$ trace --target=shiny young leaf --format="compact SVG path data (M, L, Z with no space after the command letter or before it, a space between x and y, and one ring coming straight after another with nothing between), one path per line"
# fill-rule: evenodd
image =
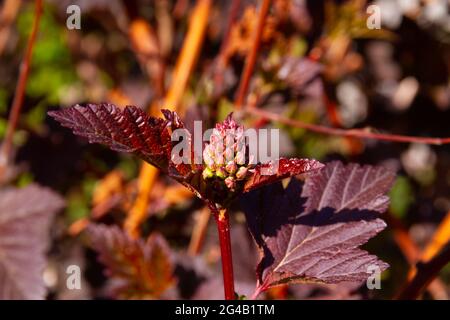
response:
M134 106L127 106L123 110L111 104L104 103L102 104L89 104L84 107L79 105L55 111L50 111L49 115L59 122L64 126L73 130L74 134L79 135L88 139L90 143L100 143L106 145L115 151L133 153L163 171L168 172L172 164L170 160L170 152L172 148L171 135L172 130L184 127L176 113L167 110L163 110L165 119L152 117L148 116L143 110Z
M358 248L387 226L378 216L387 209L389 200L386 194L389 190L395 177L393 173L381 167L363 166L352 164L346 166L339 162L332 162L316 174L308 177L303 185L297 179L292 179L285 190L280 183L249 193L242 202L250 230L261 250L263 255L258 267L258 290L262 291L277 284L289 282L312 282L335 283L346 281L360 281L369 277L368 266L374 266L383 271L389 266L377 258Z

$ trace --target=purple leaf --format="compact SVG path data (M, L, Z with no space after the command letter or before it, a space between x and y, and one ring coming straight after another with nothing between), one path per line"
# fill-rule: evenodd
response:
M85 107L78 105L72 107L50 112L48 114L58 121L64 126L73 130L74 134L85 137L92 143L100 143L108 146L114 151L133 153L149 163L154 165L163 171L168 172L171 165L170 154L172 148L171 135L171 130L182 128L183 124L175 113L167 110L162 111L166 119L152 117L148 116L142 109L134 106L127 106L122 110L114 105L104 103L102 104L89 104Z
M87 232L92 246L99 254L99 260L107 267L112 284L110 288L113 295L120 298L133 299L140 299L159 298L174 284L173 271L173 267L170 250L164 238L159 233L153 233L145 242L140 239L135 240L131 238L116 226L109 227L105 225L96 225L92 224L88 226Z
M22 189L10 188L0 191L0 300L15 299L44 299L46 294L46 288L42 277L42 273L46 265L46 252L49 241L49 228L55 213L63 207L64 203L61 197L49 190L35 185L30 185Z
M385 223L379 218L379 214L387 209L389 199L386 195L392 184L395 177L394 173L381 167L363 166L352 164L346 166L339 162L332 162L316 174L308 177L303 185L297 179L292 179L285 190L280 182L253 192L244 197L243 205L249 227L263 254L258 267L259 287L263 289L285 282L312 282L335 283L346 281L362 281L368 277L367 268L371 265L376 266L382 271L389 266L377 258L358 248L386 227Z
M283 179L289 177L311 172L319 169L323 167L323 164L313 159L299 159L295 158L289 159L281 158L281 159L268 163L258 165L253 169L251 170L252 174L245 184L244 189L244 193L260 187Z

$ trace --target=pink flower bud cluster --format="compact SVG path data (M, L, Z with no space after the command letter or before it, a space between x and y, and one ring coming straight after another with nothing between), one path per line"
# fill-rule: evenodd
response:
M223 123L217 124L210 138L210 143L207 144L203 152L203 159L205 166L202 175L204 180L216 178L223 180L225 184L230 190L234 191L238 181L244 180L247 176L249 168L246 164L245 149L245 139L243 127L238 125L230 116Z

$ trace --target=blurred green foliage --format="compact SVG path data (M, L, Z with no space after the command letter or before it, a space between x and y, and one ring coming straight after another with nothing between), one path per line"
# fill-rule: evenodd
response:
M67 201L66 217L69 221L69 223L73 222L77 220L88 216L90 212L90 206L89 206L94 188L97 181L94 177L86 176L82 182L81 186L81 190L74 190L73 192L69 193Z
M7 90L3 88L0 88L0 116L2 116L0 119L0 138L4 138L3 137L6 131L7 122L6 117L7 109L8 109L7 105L9 96Z
M410 206L414 201L413 189L410 182L408 178L404 176L398 176L391 190L390 195L390 210L396 217L400 218L404 218L409 210Z
M71 54L68 46L66 29L57 22L51 6L45 5L40 24L40 28L37 40L34 49L30 75L27 84L26 92L28 96L38 98L43 98L47 104L59 104L61 96L66 88L77 83L78 80L74 65L71 58ZM25 46L31 28L34 14L31 2L18 17L18 28L22 42ZM33 114L39 118L46 117L43 113L44 109L41 108Z

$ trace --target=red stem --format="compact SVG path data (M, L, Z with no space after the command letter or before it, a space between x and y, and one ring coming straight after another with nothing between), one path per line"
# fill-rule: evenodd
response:
M436 145L450 144L450 137L442 138L432 138L412 136L407 136L390 134L374 133L370 128L356 129L345 129L328 127L304 122L288 118L278 114L255 108L246 108L245 112L254 116L258 116L262 118L294 127L301 128L314 132L323 134L347 137L352 137L387 141L408 143L413 142Z
M221 251L222 267L224 286L225 300L235 300L234 280L233 271L232 256L231 245L230 230L229 217L228 213L226 209L217 209L214 205L210 206L210 207L215 216L218 229L220 247Z
M11 109L4 141L0 151L0 168L3 170L9 163L13 137L23 103L23 100L30 66L32 58L33 49L37 34L42 10L42 0L35 0L35 13L31 33L28 41L25 55L20 66L19 76Z
M222 87L224 70L228 64L227 48L228 48L231 36L231 32L232 28L237 16L240 5L241 0L232 0L229 17L228 18L227 25L221 45L219 53L217 57L217 69L214 76L214 87L218 88Z
M238 109L242 108L248 88L250 81L251 76L254 68L259 50L261 40L266 18L268 14L270 6L271 0L263 0L263 2L260 9L256 28L254 32L253 39L252 47L247 56L246 59L244 68L239 85L234 105Z
M240 5L241 0L232 0L232 2L230 8L230 12L227 23L226 29L224 35L223 41L222 41L219 53L219 59L224 59L227 48L229 44L232 27L236 19ZM223 61L220 62L223 63Z

